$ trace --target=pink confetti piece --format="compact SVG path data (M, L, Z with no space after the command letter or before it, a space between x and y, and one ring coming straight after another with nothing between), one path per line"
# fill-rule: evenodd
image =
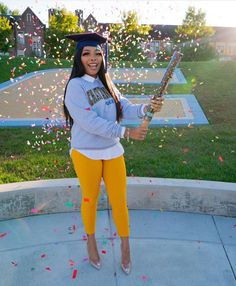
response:
M147 281L148 279L149 278L145 275L143 275L140 277L142 281Z
M102 252L101 250L102 254L106 254L106 250L102 250Z
M44 106L40 109L43 111L48 111L49 109L49 107L48 106Z
M221 155L219 155L218 159L221 163L222 162L224 161Z
M76 269L74 269L72 275L72 279L75 279L77 275L78 270Z
M92 109L89 107L87 108L85 108L85 110L90 111Z
M70 266L74 266L75 265L75 261L74 261L70 259L69 258Z
M6 231L5 233L0 233L0 238L2 238L6 236L7 235Z
M53 270L49 267L45 267L45 271L46 270L50 272Z
M30 212L32 213L36 213L35 214L40 212L40 210L36 208L33 208L33 210L32 208Z
M235 227L236 229L236 224L232 227Z
M45 258L47 255L46 254L42 254L41 257L41 258Z

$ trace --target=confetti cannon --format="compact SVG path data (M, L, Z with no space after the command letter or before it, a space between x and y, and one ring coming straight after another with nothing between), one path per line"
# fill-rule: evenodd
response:
M181 60L183 55L183 54L177 51L175 51L172 56L170 61L167 67L164 75L161 81L161 84L158 93L152 97L152 99L159 98L157 97L162 97L173 74L174 70ZM141 125L143 127L148 127L149 124L153 117L154 113L150 104L148 107L144 117L143 121Z

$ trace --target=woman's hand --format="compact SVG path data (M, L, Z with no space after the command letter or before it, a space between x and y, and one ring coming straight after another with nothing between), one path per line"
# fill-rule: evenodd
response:
M151 105L152 108L154 113L157 112L159 112L161 109L163 104L164 98L162 97L158 97L156 98L151 100L150 104L148 105ZM147 105L144 109L145 114L147 110Z
M139 126L140 127L132 128L126 128L125 132L124 137L128 139L126 140L129 140L129 138L136 140L143 141L146 137L146 133L147 135L148 128Z

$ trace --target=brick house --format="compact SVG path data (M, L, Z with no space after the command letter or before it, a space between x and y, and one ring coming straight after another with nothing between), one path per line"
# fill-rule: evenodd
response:
M44 39L44 34L46 27L32 10L28 7L23 13L23 14L18 16L6 15L0 15L9 19L13 29L13 35L15 42L14 48L10 52L10 56L33 56L42 57L44 53L43 49Z
M212 27L215 32L214 36L209 37L209 41L210 45L214 47L218 55L223 58L236 59L236 27ZM171 50L173 46L171 39L175 36L175 30L177 27L177 25L152 25L152 30L150 34L153 40L149 44L150 51L156 51L162 49L160 48L165 48Z

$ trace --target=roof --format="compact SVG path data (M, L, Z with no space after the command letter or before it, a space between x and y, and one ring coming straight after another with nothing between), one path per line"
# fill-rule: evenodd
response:
M13 25L16 21L17 22L21 21L21 19L24 14L28 12L30 12L36 17L39 19L40 25L45 26L36 14L28 7L27 7L25 11L21 14L23 15L12 15L0 14L0 17L6 17Z

